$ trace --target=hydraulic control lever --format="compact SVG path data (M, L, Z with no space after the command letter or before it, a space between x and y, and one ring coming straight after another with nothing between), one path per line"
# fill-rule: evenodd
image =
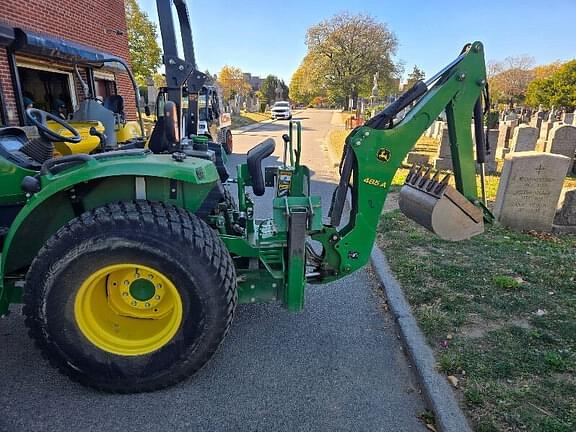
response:
M283 164L285 166L286 166L287 160L287 154L288 148L290 141L290 136L287 134L283 134L282 137L282 139L284 143Z

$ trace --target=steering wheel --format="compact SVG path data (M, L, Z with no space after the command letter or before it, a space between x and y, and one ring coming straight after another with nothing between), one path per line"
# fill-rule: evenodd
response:
M82 139L78 131L58 116L35 108L27 108L26 113L27 118L38 130L41 136L49 141L79 143ZM73 135L71 136L63 136L50 129L47 125L47 119L54 121L67 130Z

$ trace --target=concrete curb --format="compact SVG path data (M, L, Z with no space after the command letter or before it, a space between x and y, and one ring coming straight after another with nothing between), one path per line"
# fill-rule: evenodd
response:
M444 377L437 372L435 367L436 363L432 350L427 344L423 334L419 328L408 303L398 282L392 274L384 253L375 245L371 255L371 262L377 276L384 288L389 307L399 327L404 344L414 365L425 396L435 416L435 421L440 431L449 432L473 432L459 406L452 389Z

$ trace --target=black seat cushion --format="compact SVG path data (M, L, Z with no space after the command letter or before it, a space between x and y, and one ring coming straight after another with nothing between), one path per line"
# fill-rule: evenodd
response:
M123 114L124 110L124 101L122 96L118 95L112 95L106 97L103 102L103 106L117 114Z

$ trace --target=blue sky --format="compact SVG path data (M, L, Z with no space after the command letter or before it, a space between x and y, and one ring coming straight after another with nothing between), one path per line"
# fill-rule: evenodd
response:
M387 24L400 41L396 58L405 64L406 74L417 64L429 77L455 56L466 42L477 40L484 41L487 61L524 54L534 56L537 65L576 58L576 0L525 0L503 1L489 0L479 1L455 0L421 1L383 0L343 1L289 0L277 1L187 0L191 18L198 68L215 74L226 64L239 67L245 72L263 76L274 74L288 82L306 52L305 34L308 27L343 11L368 13ZM153 20L157 21L156 0L137 0Z

